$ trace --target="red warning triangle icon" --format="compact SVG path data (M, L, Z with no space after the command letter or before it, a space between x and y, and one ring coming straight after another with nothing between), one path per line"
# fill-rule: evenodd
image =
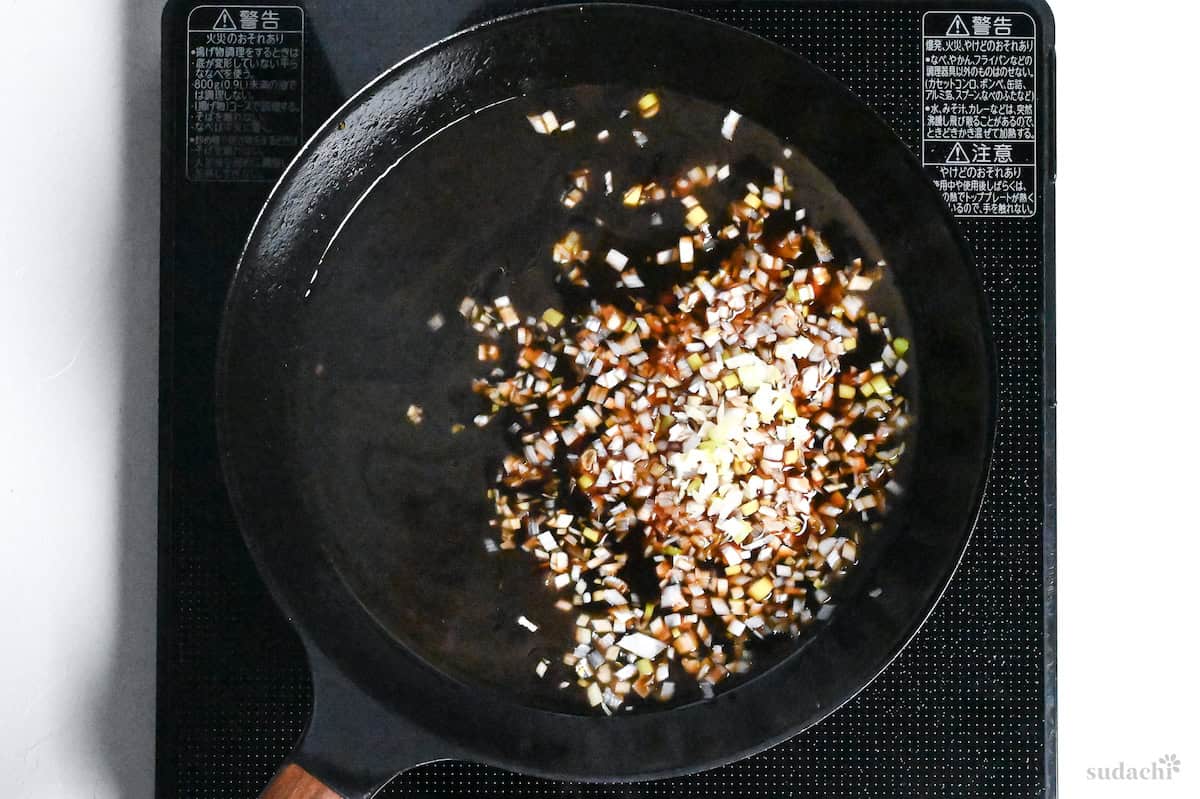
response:
M966 164L971 163L970 159L967 154L961 143L956 141L945 161L949 164Z
M213 27L213 31L228 31L239 30L228 9L223 8Z
M957 37L967 37L971 35L964 21L960 15L955 15L946 33L946 36Z

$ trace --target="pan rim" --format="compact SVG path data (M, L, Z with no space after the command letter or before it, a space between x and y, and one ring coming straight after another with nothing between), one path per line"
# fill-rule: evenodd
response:
M323 648L316 636L311 635L289 596L289 591L252 535L244 498L231 462L233 458L225 417L229 410L225 393L231 331L228 321L237 302L241 278L269 210L286 191L314 148L329 135L341 118L399 75L404 69L468 37L534 17L576 13L589 14L630 13L658 15L718 28L786 58L795 68L818 74L828 85L837 87L843 98L871 116L874 123L896 138L885 120L836 79L798 53L742 29L675 9L630 3L588 3L542 7L484 21L429 44L386 69L347 99L303 144L269 192L245 240L224 299L218 346L216 398L217 436L222 469L239 530L273 599L308 646L314 646L336 663L339 659ZM675 768L608 776L543 769L537 763L511 761L479 751L463 751L474 761L542 777L597 782L622 782L677 776L741 760L788 739L826 719L872 684L913 640L933 613L959 568L979 520L991 470L998 419L998 369L991 313L970 248L939 192L925 180L923 189L939 208L939 225L948 232L971 275L976 307L971 309L982 325L981 337L986 355L986 418L984 422L983 461L970 502L970 517L955 552L954 562L933 588L930 601L878 664L870 663L871 676L817 715L808 717L792 727L725 755ZM916 156L898 141L910 171L921 171ZM350 679L368 695L375 695L370 688ZM619 724L622 719L594 719L598 722ZM555 715L552 711L528 708L530 712Z

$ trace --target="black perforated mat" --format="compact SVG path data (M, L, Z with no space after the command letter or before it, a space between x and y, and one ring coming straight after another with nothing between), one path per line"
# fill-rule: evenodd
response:
M1051 22L1033 8L1006 3L951 5L998 12L1026 9L1037 18L1039 187L1038 213L1029 218L962 219L991 302L1001 378L999 428L992 476L980 524L950 588L919 635L878 680L830 718L797 738L740 763L687 778L619 786L560 784L458 762L421 767L398 778L381 796L860 797L1033 797L1050 794L1047 646L1047 509L1045 423L1050 273L1046 236L1052 217L1052 103ZM212 382L220 304L241 244L270 185L262 182L207 182L188 179L184 145L195 135L195 43L187 35L189 13L200 2L173 2L164 17L163 393L160 548L159 797L243 797L257 795L304 728L311 693L301 646L258 580L230 514L219 472L213 431ZM916 153L922 148L922 14L940 6L910 3L743 3L682 6L790 46L841 80L877 111ZM306 10L302 73L303 127L306 135L362 84L404 55L463 26L518 6L478 8L470 2L379 2L371 0L296 0ZM229 6L236 25L242 10L271 10L262 6Z

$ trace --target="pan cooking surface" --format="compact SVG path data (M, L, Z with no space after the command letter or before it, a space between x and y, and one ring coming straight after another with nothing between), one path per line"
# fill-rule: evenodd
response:
M381 76L322 128L280 180L251 234L224 309L217 377L217 419L226 484L248 547L276 597L308 646L318 687L338 683L373 702L376 710L330 718L337 701L320 702L299 754L301 763L364 790L424 757L454 756L546 776L603 780L668 776L732 761L809 728L853 696L891 661L923 622L959 561L980 507L995 421L995 368L984 296L964 240L910 151L854 95L806 62L749 35L683 14L643 7L600 4L546 9L485 24L432 47ZM689 159L688 146L725 147L718 124L730 106L744 113L733 148L749 145L755 121L783 136L819 170L798 162L791 177L813 193L806 206L840 257L888 258L909 318L873 299L913 344L921 369L906 376L920 422L907 458L907 507L889 517L885 535L866 546L831 618L783 659L763 655L753 678L704 702L684 696L673 710L595 717L533 672L536 655L562 652L549 592L521 557L498 559L484 551L486 488L503 441L497 429L450 437L447 426L473 413L471 344L451 311L466 293L506 291L522 309L557 295L539 260L562 227L557 192L591 140L533 135L524 117L552 105L582 133L595 125L570 99L597 84L623 94L604 116L648 89L661 90L665 108L646 130L651 142L634 158L654 158L659 146ZM421 754L384 746L409 740L413 724L432 735ZM449 319L442 338L432 339L425 322L436 311ZM403 416L412 401L425 406L426 422L413 428ZM545 626L537 637L516 626L521 613ZM710 105L688 104L679 94L702 96ZM649 243L630 241L629 255ZM779 151L769 136L762 152Z
M549 248L572 224L602 217L607 243L634 257L666 247L679 228L669 217L657 239L648 219L652 209L620 209L620 187L653 175L676 174L697 163L732 163L735 177L723 187L725 202L744 193L746 180L762 180L775 164L786 168L810 223L827 235L839 260L888 258L860 216L823 172L750 118L742 118L731 143L720 136L727 108L661 88L662 110L652 119L617 118L648 87L586 85L502 101L461 117L388 166L341 227L306 285L291 365L295 378L288 421L323 550L358 601L390 635L435 668L467 684L487 686L524 704L568 713L592 713L579 691L557 687L572 676L559 662L572 636L574 615L553 609L554 594L531 559L518 552L488 553L490 510L486 492L506 444L502 423L476 428L471 417L488 410L470 385L489 368L476 360L477 337L456 311L461 298L509 296L523 313L577 306L586 299L556 284ZM616 191L570 211L560 203L569 172L583 164L592 169L592 197L604 194L602 174L611 170ZM912 335L900 293L890 276L872 291L871 306L888 316L897 335ZM883 558L889 539L866 537L864 560L841 589L869 590L873 565ZM756 647L752 680L804 643L775 638ZM574 131L547 136L535 134L525 116L547 110L576 123ZM699 700L694 682L685 679L673 704L640 703L637 713ZM411 403L424 408L424 423L411 425L404 416ZM904 388L920 417L915 369ZM533 672L539 657L554 664L544 679ZM522 614L541 625L533 634L515 623ZM436 333L426 323L437 313L447 321ZM649 139L644 149L633 141L633 127ZM651 573L644 596L658 594ZM595 137L599 130L610 131L604 144ZM728 691L738 684L731 679L717 690ZM452 436L456 422L467 428Z

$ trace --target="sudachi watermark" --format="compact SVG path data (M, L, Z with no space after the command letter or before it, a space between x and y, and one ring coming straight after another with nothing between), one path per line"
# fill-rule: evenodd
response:
M1163 781L1170 780L1180 771L1181 763L1174 753L1162 756L1148 764L1142 763L1126 764L1123 760L1112 766L1087 768L1086 772L1088 780L1155 781Z

